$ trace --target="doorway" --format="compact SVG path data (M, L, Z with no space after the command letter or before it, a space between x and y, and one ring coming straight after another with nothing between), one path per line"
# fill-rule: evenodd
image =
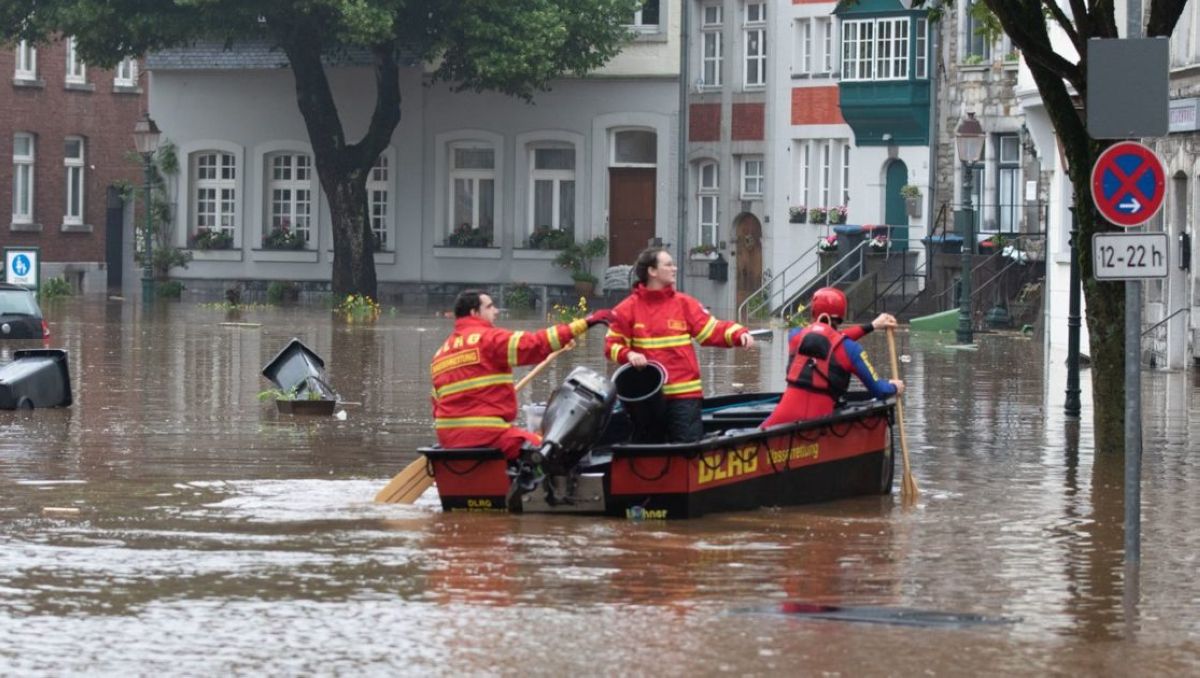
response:
M762 286L762 226L760 220L752 213L743 213L736 218L734 228L736 239L735 247L736 257L736 299L735 308L740 308L742 303Z
M905 200L900 191L901 187L908 183L908 172L906 164L900 160L896 159L891 161L887 166L885 172L885 199L884 220L889 229L890 251L907 251L909 234L909 219Z
M633 265L638 255L655 235L656 188L656 168L613 167L609 169L609 265Z

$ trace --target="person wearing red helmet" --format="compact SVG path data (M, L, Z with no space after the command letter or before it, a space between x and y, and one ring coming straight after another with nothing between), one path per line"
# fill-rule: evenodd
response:
M662 389L666 404L659 430L642 430L636 425L632 437L637 442L677 442L693 442L703 436L701 399L703 395L700 371L693 342L706 346L729 348L752 348L755 342L747 329L736 322L719 320L710 314L695 298L675 290L677 268L670 254L664 248L656 247L642 251L633 268L638 281L629 297L612 309L613 316L605 342L605 354L610 361L619 364L629 363L639 370L655 360L665 368L667 380Z
M856 341L873 330L896 327L895 317L883 313L870 324L853 325L840 332L838 328L848 311L845 294L837 288L825 287L814 293L811 303L812 324L794 334L789 341L788 353L791 357L787 377L787 386L779 403L764 423L763 427L832 415L838 401L848 389L851 373L859 378L875 398L883 398L902 393L905 385L899 380L878 380L864 350Z

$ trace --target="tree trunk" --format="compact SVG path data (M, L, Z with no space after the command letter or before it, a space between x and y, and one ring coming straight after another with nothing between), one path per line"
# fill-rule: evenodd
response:
M366 174L359 172L356 176L334 177L325 190L329 202L334 236L334 255L331 285L336 300L353 293L364 294L376 299L377 283L373 253L374 249L368 214L367 192L365 186Z

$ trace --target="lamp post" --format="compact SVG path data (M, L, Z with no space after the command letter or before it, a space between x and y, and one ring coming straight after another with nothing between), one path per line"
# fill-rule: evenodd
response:
M1081 412L1080 363L1081 303L1080 276L1078 220L1076 214L1076 207L1072 206L1071 210L1070 270L1069 289L1068 342L1067 375L1064 414L1068 419L1079 420Z
M136 149L143 159L145 220L144 231L144 249L142 265L142 293L144 302L152 301L154 297L153 262L151 189L152 183L153 160L159 144L160 131L147 112L136 122L133 134Z
M961 265L962 269L960 292L960 303L956 341L961 344L971 344L973 339L971 297L972 259L974 246L974 213L971 197L973 184L972 167L982 156L985 135L982 127L973 112L968 112L956 129L956 151L963 168L963 198L959 216L963 240Z

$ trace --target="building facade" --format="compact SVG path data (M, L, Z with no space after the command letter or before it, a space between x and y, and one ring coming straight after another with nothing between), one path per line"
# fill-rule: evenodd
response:
M41 279L62 276L80 292L97 293L119 288L132 266L133 243L125 237L125 198L132 197L131 187L142 185L141 164L131 156L133 127L145 104L138 59L126 59L113 72L91 67L78 58L72 38L41 44L22 43L0 50L0 73L8 74L0 115L0 177L0 214L10 214L8 227L0 230L0 246L37 247L41 258Z

